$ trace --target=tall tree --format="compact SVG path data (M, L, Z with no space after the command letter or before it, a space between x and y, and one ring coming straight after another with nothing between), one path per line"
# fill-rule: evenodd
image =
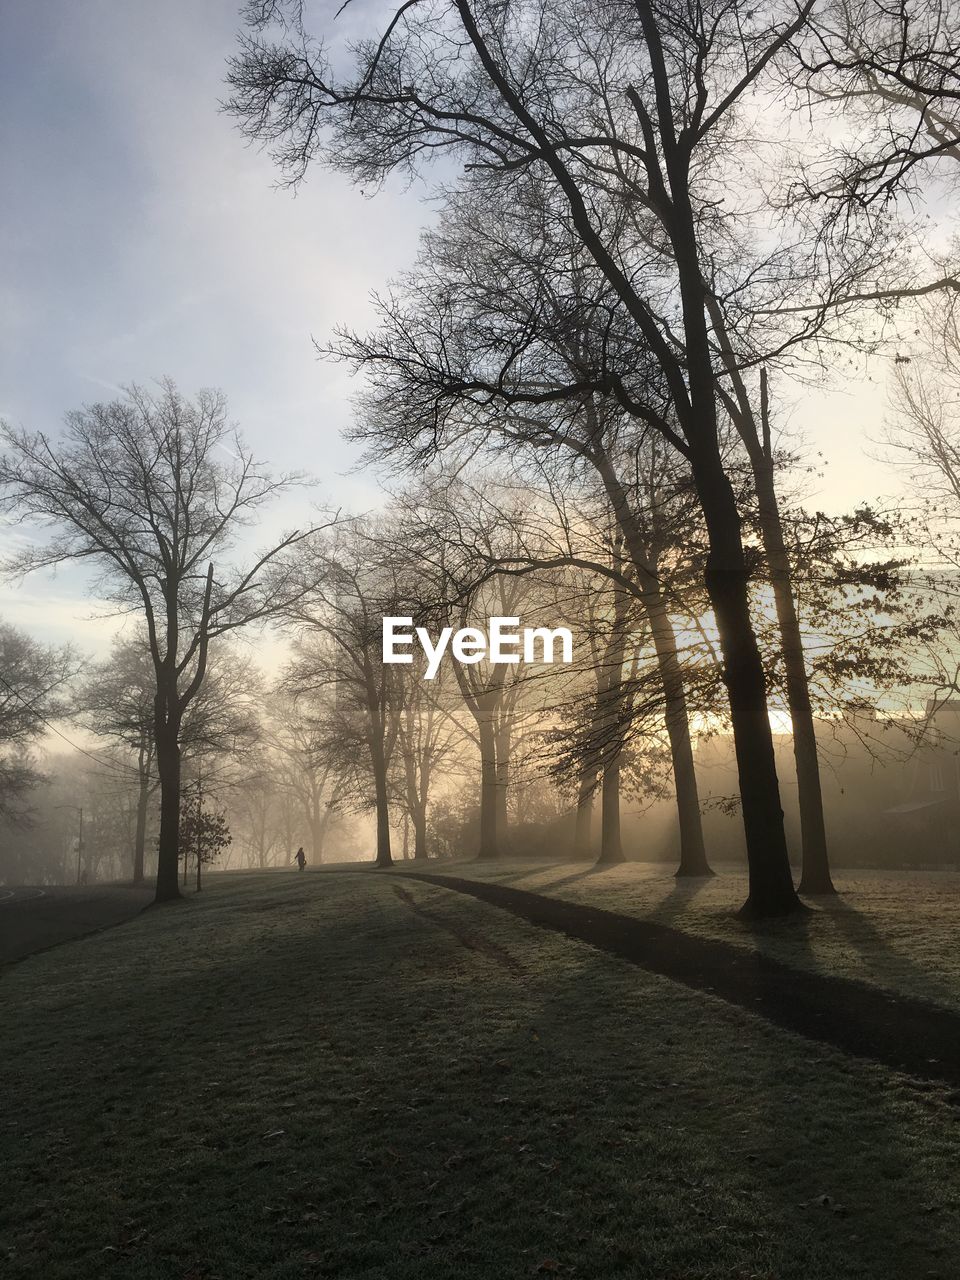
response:
M807 100L842 121L830 170L815 172L805 185L806 193L842 206L852 202L881 204L902 190L914 188L919 177L939 160L947 161L947 170L960 159L960 14L953 4L914 0L829 0L815 9L808 26L793 43L797 62L786 69Z
M304 588L287 614L301 631L301 644L291 675L302 688L313 690L333 689L337 711L327 731L337 722L341 732L357 725L372 782L376 821L376 866L392 866L391 838L390 769L398 732L399 700L395 668L383 662L383 617L397 612L396 566L376 554L374 528L357 519L303 559ZM343 758L351 772L359 763L355 754Z
M439 450L476 450L478 441L509 451L514 465L552 488L600 489L632 565L632 586L649 617L664 693L680 830L680 875L709 873L704 845L683 670L671 613L679 590L678 560L689 577L690 548L703 539L702 522L693 517L689 476L642 419L626 413L611 394L598 394L615 348L625 345L610 321L616 305L563 233L545 222L539 190L532 189L527 208L499 205L477 209L464 200L451 202L441 230L426 237L419 264L388 299L378 301L382 324L373 335L342 334L335 352L368 374L355 434L372 445L370 457L388 455L399 463L417 467ZM646 369L650 384L657 382L645 353L632 342L619 353L623 364Z
M155 670L145 629L139 629L135 635L116 637L110 657L96 666L77 691L74 707L82 722L99 735L121 743L135 754L137 793L133 867L133 883L143 882L145 870L146 835L151 797L159 784L155 766ZM235 758L251 746L258 734L258 723L250 702L253 679L249 663L234 651L211 645L205 681L185 712L180 735L181 764L228 754Z
M132 385L122 398L69 413L61 439L4 426L0 479L4 508L54 526L49 540L9 558L6 569L19 574L74 560L97 567L101 589L122 608L143 614L154 673L154 739L161 794L156 901L179 898L178 876L182 733L185 714L203 686L212 639L277 615L306 590L302 573L293 576L287 555L315 531L311 528L294 531L238 568L232 556L237 535L267 501L288 491L298 477L273 475L255 460L228 421L224 395L205 389L190 401L167 379L153 393Z
M690 464L703 510L710 547L705 579L720 636L736 746L750 867L749 912L783 914L798 908L787 855L762 663L751 621L740 517L721 453L701 232L707 200L714 205L717 164L732 117L767 65L803 26L812 5L751 9L738 3L715 15L701 2L690 14L646 0L616 9L518 2L472 5L466 0L442 6L402 5L379 37L359 44L353 80L332 84L317 50L304 42L301 53L253 38L232 65L233 105L252 137L280 143L279 156L295 179L324 148L323 128L332 120L334 135L326 157L359 177L375 178L395 167L414 165L424 151L452 145L465 153L470 165L502 180L524 168L545 172L566 201L571 223L664 373L677 431L662 416L656 424ZM610 181L646 215L645 243L659 260L640 275L606 234L601 186ZM285 7L278 2L258 7L261 24Z
M82 720L97 734L117 741L135 752L137 792L132 876L135 885L143 882L145 871L146 837L151 794L156 786L155 768L154 719L155 674L148 644L144 636L130 640L120 637L114 640L110 659L99 665L78 690L77 709Z

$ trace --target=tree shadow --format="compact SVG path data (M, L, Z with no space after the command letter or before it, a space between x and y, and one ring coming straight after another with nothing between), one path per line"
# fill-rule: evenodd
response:
M660 923L669 924L683 916L705 888L715 883L716 876L677 879L674 875L671 890L650 915Z
M537 886L537 892L545 892L551 890L592 877L617 868L624 864L614 864L614 865L591 863L581 870L557 880Z
M769 918L754 918L737 914L734 924L737 933L752 940L757 953L762 956L794 967L819 973L827 971L817 955L812 938L818 922L825 915L821 909L809 907L805 902L802 910L786 916ZM793 952L785 954L785 942Z
M931 1114L890 1074L561 936L539 930L492 906L405 881L424 911L414 912L384 877L365 881L361 898L341 877L308 901L296 881L268 885L255 901L201 908L195 928L159 917L138 935L107 934L69 969L43 959L32 1025L14 1032L19 1049L44 1050L56 1009L56 1051L46 1048L41 1071L16 1074L9 1098L14 1113L46 1119L6 1135L13 1168L44 1168L42 1225L62 1234L63 1203L87 1274L99 1274L102 1238L129 1239L128 1217L149 1232L152 1265L180 1274L184 1248L198 1270L224 1270L219 1242L238 1234L264 1275L323 1253L325 1275L392 1275L401 1280L468 1272L481 1278L559 1269L598 1277L728 1275L894 1279L929 1274L960 1245L957 1204L943 1178L957 1133L939 1125L949 1112L931 1093ZM203 1205L203 1217L166 1224L163 1188L175 1179L180 1195ZM69 1089L62 1061L80 1061L97 1088ZM129 1127L138 1159L125 1166L114 1130ZM101 1206L103 1186L123 1179L124 1197ZM679 910L701 890L686 884L671 898ZM38 1209L21 1198L18 1211L31 1232ZM94 1236L89 1227L96 1206L106 1225ZM134 970L137 983L112 980Z
M867 973L880 980L876 985L938 1004L956 1008L958 1003L957 986L943 979L893 945L864 911L856 907L845 897L838 895L822 910L850 946L855 948Z

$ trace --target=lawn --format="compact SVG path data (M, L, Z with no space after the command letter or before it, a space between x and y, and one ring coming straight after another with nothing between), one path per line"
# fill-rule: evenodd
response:
M771 924L745 924L736 914L747 893L746 875L742 868L718 864L716 877L678 882L669 865L637 862L600 870L582 862L555 863L512 861L482 863L430 863L428 871L502 882L511 886L664 923L675 928L742 947L759 949L791 966L866 982L960 1011L960 873L930 871L834 871L838 897L806 899L811 911L804 916Z
M492 1280L551 1275L597 1280L810 1280L953 1277L960 1244L958 1099L778 1030L754 1017L469 898L387 873L323 874L212 875L202 896L30 959L0 973L3 1024L0 1274L32 1280L99 1276L199 1280L320 1276L359 1280Z

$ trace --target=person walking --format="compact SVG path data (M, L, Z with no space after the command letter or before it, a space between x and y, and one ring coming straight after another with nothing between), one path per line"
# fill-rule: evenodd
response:
M295 856L295 861L296 861L300 872L302 872L306 864L306 858L303 847L299 847Z

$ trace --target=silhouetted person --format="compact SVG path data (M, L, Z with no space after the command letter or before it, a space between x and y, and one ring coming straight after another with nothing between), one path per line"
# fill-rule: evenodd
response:
M297 851L295 858L299 869L302 873L306 864L306 857L302 846Z

